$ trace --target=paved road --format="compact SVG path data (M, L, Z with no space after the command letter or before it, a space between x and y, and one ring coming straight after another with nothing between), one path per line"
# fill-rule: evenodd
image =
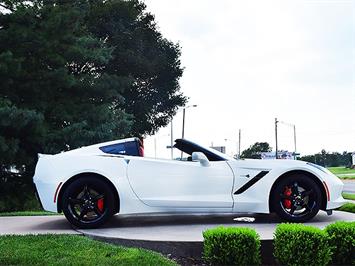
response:
M355 193L355 180L342 180L344 184L343 192L350 193Z
M344 174L337 174L338 177L342 177L351 176L355 176L355 173L346 173Z
M83 234L95 237L107 238L147 240L150 241L169 241L198 242L202 241L202 232L207 229L220 225L229 226L240 226L254 228L260 235L262 239L272 239L276 225L281 222L276 215L238 214L233 215L229 214L219 215L197 215L131 215L117 215L113 217L109 223L102 228L89 230L73 230L71 226L67 221L64 216L34 216L0 217L0 235L10 235L14 234L18 235L31 234ZM322 210L312 221L306 224L323 228L327 225L338 220L355 221L355 214L337 211L334 211L332 216L327 216ZM253 221L245 221L246 216Z
M35 234L80 234L72 229L71 225L67 221L63 215L54 216L28 216L6 217L0 217L0 235L9 235L16 234L14 235Z
M78 231L87 234L96 234L108 237L112 236L126 238L134 238L139 237L157 239L165 236L169 240L184 239L189 241L202 239L201 232L206 229L221 224L232 226L237 225L245 226L254 228L260 233L262 238L266 239L271 238L276 224L280 222L277 217L270 215L251 215L250 217L255 218L255 222L251 223L241 222L237 222L232 219L239 215L209 215L181 216L177 215L157 216L124 216L120 215L114 217L110 223L105 228L94 230L84 230ZM12 217L0 217L0 235L11 234L46 234L50 233L57 234L78 234L78 232L74 231L63 215L56 216L34 216ZM331 216L327 217L323 211L309 224L322 227L331 222L338 220L355 220L355 214L336 212ZM345 185L343 191L349 193L355 193L355 180L343 180Z
M209 228L212 228L221 225L229 227L234 226L240 226L254 228L259 234L262 240L272 239L275 228L281 221L276 215L248 215L248 219L256 219L252 222L243 221L246 214L240 215L234 215L226 214L224 215L161 215L139 216L129 216L117 215L104 227L100 229L82 230L78 229L78 232L94 237L106 239L121 239L132 240L155 241L163 241L174 242L178 241L185 242L201 242L203 239L202 232ZM323 228L329 224L339 220L350 221L355 221L355 214L344 212L334 211L332 216L328 216L325 212L321 211L312 221L305 224ZM236 218L242 219L240 221L233 220Z

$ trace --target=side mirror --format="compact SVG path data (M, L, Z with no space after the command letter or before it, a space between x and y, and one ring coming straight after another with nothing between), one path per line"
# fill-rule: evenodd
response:
M192 161L199 161L201 165L206 167L210 165L210 163L208 159L204 153L200 152L193 152L192 155Z

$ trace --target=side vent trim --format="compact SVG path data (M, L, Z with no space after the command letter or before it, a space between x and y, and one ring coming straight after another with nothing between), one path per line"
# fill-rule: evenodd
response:
M268 171L262 171L259 173L236 191L234 193L235 195L240 194L244 192L252 186L267 174L270 172Z

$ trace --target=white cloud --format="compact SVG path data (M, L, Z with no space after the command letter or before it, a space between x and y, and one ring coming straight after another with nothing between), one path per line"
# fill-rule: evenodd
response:
M323 148L332 151L355 150L355 107L355 40L355 0L337 1L241 0L237 1L227 0L214 1L208 0L147 0L148 11L153 13L164 36L175 42L179 42L182 48L182 64L186 68L181 83L183 93L191 98L190 102L200 106L187 110L186 137L198 140L203 144L210 145L212 141L216 144L225 144L224 139L236 139L239 127L243 130L242 149L258 141L267 141L274 147L274 133L273 122L275 117L297 125L298 149L302 154L317 152ZM293 138L289 128L280 128L280 148L293 150ZM181 113L174 120L177 138L181 128ZM169 141L168 137L160 137L161 146L167 145ZM152 138L145 141L151 151ZM170 129L162 129L158 135L166 134ZM235 150L235 144L229 144Z

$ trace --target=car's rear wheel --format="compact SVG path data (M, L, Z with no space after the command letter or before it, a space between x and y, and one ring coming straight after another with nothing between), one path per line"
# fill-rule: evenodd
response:
M292 174L294 175L287 176L283 178L278 182L273 190L273 194L271 200L272 207L281 219L291 222L305 222L313 218L318 212L320 208L322 200L322 195L320 189L315 181L311 178L303 174Z
M62 197L62 205L64 214L70 223L80 228L90 229L91 228L96 228L104 224L111 218L114 213L114 196L110 187L106 182L95 177L86 176L75 180L66 187Z

